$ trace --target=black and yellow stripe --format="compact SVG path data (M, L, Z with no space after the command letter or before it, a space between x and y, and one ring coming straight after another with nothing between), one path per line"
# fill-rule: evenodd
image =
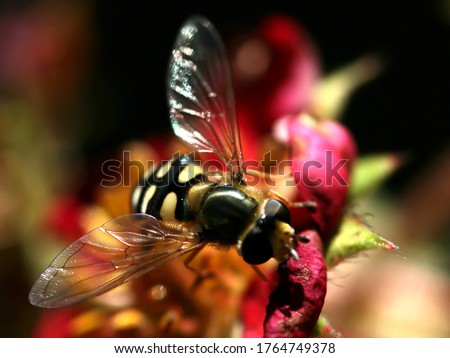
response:
M196 218L189 205L188 198L188 191L195 185L204 182L204 176L201 166L197 163L188 155L176 156L176 157L169 161L164 162L154 170L140 180L132 195L132 207L134 212L139 212L151 215L158 219L167 220L188 221Z

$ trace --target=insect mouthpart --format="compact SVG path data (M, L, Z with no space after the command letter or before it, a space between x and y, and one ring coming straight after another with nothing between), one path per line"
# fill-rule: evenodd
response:
M285 204L278 200L268 199L263 205L263 211L250 227L245 231L238 243L238 252L248 264L257 265L264 263L272 258L282 261L289 257L298 260L298 255L291 245L294 243L295 230L289 225L291 218L290 213Z

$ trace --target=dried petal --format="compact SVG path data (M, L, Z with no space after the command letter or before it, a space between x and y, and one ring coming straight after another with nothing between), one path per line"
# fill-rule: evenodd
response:
M280 265L278 270L279 280L277 288L270 294L264 327L266 337L273 338L280 337L311 337L312 333L322 309L326 292L326 279L327 275L325 261L323 256L321 239L316 231L308 230L300 234L310 239L308 244L299 244L296 250L300 257L298 261L290 259Z

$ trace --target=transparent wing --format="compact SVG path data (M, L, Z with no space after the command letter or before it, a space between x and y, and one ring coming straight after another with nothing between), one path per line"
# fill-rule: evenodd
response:
M131 214L116 218L91 231L68 246L53 260L48 268L43 272L30 291L29 300L34 305L47 308L56 308L71 305L105 292L119 285L137 277L163 264L203 245L198 242L198 236L193 233L170 230L161 227L157 218L144 214Z
M173 128L176 135L187 143L192 149L202 152L213 152L232 170L234 178L239 180L243 178L243 161L236 114L230 68L226 55L224 46L219 34L211 23L203 17L196 16L187 20L181 28L176 40L169 65L167 91L171 122Z

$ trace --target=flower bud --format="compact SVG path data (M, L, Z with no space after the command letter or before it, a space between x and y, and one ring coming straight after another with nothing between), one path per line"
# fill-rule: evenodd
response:
M275 137L282 142L289 145L291 151L292 169L299 195L292 200L296 202L310 201L316 203L316 209L308 211L303 209L293 213L295 229L306 228L303 223L308 222L306 217L310 216L313 220L323 239L327 241L336 229L345 208L349 187L351 167L357 152L355 143L349 132L339 123L326 120L318 120L305 114L281 118L277 123L274 130Z

